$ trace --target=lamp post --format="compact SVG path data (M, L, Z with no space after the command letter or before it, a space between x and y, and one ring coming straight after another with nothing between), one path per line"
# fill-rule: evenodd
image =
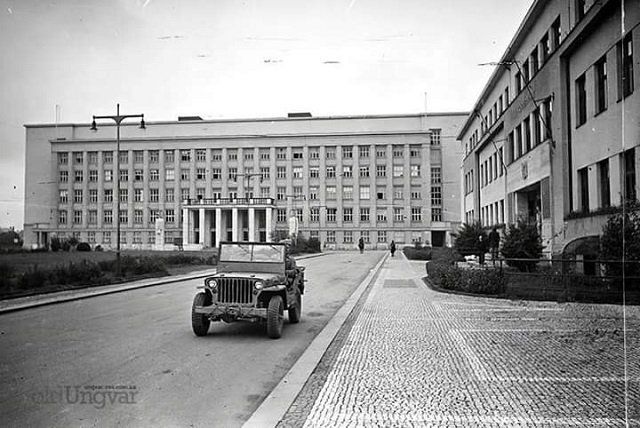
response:
M140 129L146 129L144 118L144 114L122 115L120 113L120 107L118 102L117 106L116 115L101 115L99 116L93 115L92 125L90 129L93 131L97 131L96 119L109 119L114 121L116 125L116 165L115 169L116 179L116 231L116 275L121 277L120 236L121 232L119 215L120 211L120 175L119 171L120 163L119 159L120 145L120 125L122 121L128 118L141 118Z

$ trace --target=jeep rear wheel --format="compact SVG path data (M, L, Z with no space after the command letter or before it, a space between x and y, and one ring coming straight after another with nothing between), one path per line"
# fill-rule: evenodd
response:
M301 317L302 307L302 297L299 293L296 299L295 304L289 307L288 312L289 322L292 323L299 323Z
M205 336L208 332L210 325L210 321L205 314L200 314L195 312L197 306L207 306L211 304L211 300L210 296L206 293L198 293L194 298L192 309L192 329L196 336Z
M276 339L281 337L282 333L284 318L284 305L283 300L281 296L272 296L269 302L267 310L267 333L270 338Z

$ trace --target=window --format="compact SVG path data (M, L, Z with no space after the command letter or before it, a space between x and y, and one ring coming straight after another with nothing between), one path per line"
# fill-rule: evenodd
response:
M335 178L336 174L335 170L335 166L327 166L326 169L326 178Z
M221 189L217 189L215 188L213 189L212 190L211 197L216 200L221 198L222 196L222 194ZM269 195L269 188L267 187L268 188L262 188L263 191L266 189L266 194L263 192L263 197L268 197Z
M68 201L68 190L64 189L63 190L59 190L59 203L62 204L66 204Z
M362 158L367 158L369 157L369 153L370 147L368 146L360 146L358 147L359 153L359 157Z
M433 186L431 189L431 205L434 206L441 206L442 204L442 190L440 186Z
M286 158L286 148L282 147L278 147L276 150L276 159L281 160L285 160Z
M382 200L386 199L386 187L384 186L379 186L377 190L376 196L378 200Z
M528 117L526 118L525 118L522 125L523 137L524 153L525 153L531 150L531 137L530 118Z
M134 231L133 234L133 244L141 244L142 242L141 232L139 231Z
M420 177L421 166L419 165L410 165L410 176L413 177Z
M326 199L336 199L336 186L326 186L325 189L326 195Z
M386 146L375 146L376 153L376 157L379 158L385 158L386 156Z
M128 151L120 151L119 154L119 162L122 166L122 164L127 164L128 162Z
M330 147L326 147L326 159L335 159L336 157L336 147L332 147L334 146Z
M88 242L93 244L94 243L96 242L96 232L94 231L89 231L87 237ZM97 221L91 224L94 224L98 221L96 220Z
M191 160L191 150L187 149L184 149L180 150L180 158L181 162L190 162Z
M122 170L119 170L119 181L123 182L124 181L128 181L128 170L124 169L120 169Z
M74 171L74 181L77 182L82 182L83 180L83 171L81 170L78 170Z
M303 148L301 147L296 147L292 149L292 155L293 159L303 159Z
M586 0L576 0L576 12L575 10L576 16L576 20L579 21L584 18L585 15L587 10L586 4Z
M538 60L539 58L538 51L538 47L537 47L532 50L530 57L531 69L531 74L532 76L536 74L538 72L539 68L539 64Z
M383 208L378 208L376 211L376 216L377 222L383 222L383 223L387 221L387 210Z
M303 222L304 220L303 213L303 209L299 209L299 208L294 210L294 214L296 218L299 222Z
M113 189L104 189L104 202L109 203L113 202Z
M316 200L318 199L318 195L319 189L317 186L312 186L310 187L309 188L309 199L312 200Z
M165 169L165 180L168 181L174 181L175 177L175 170L171 168L167 169Z
M83 214L82 210L74 210L73 221L74 224L82 224L82 220Z
M144 202L143 189L134 189L134 202Z
M196 149L195 153L196 155L196 161L206 161L206 149Z
M319 176L319 167L317 166L313 166L309 167L309 174L310 178L318 178Z
M181 201L185 201L189 199L190 199L190 189L188 188L181 188Z
M229 168L228 171L228 179L231 181L236 181L237 179L237 168Z
M353 199L353 186L343 186L343 199Z
M433 207L435 208L432 208L431 217L431 221L434 222L438 222L442 221L442 208L437 207Z
M286 167L282 166L278 166L276 170L276 177L279 178L287 178Z
M396 199L403 199L403 187L399 186L394 186L393 191L393 198Z
M362 200L369 200L370 198L370 186L360 186L359 193L359 199Z
M174 161L174 150L164 150L164 157L165 163L173 163Z
M173 209L166 209L165 212L164 218L166 223L174 223L175 221L175 210Z
M369 222L370 220L370 208L360 208L360 221L363 222Z
M360 166L359 169L359 176L362 177L370 177L369 166Z
M113 152L111 151L104 151L106 152L102 152L103 158L103 163L106 164L112 164L113 162Z
M441 182L441 167L435 167L435 166L431 168L431 183L434 184L440 184Z
M300 199L301 198L303 197L303 187L301 186L294 186L293 189L293 196Z
M181 180L186 180L187 182L190 178L190 170L188 169L183 168L182 170L181 168Z
M597 61L594 66L595 88L595 110L596 114L600 113L607 109L607 92L608 88L607 81L607 69L606 56Z
M585 76L583 73L575 82L575 93L576 123L576 127L578 127L585 123L587 114L586 107L586 93Z
M346 178L350 178L353 176L352 171L352 166L350 165L345 165L347 166L343 166L343 169L342 176Z
M420 189L416 187L412 187L410 197L411 195L411 199L417 200L421 199L421 191Z
M158 202L159 200L159 189L155 188L151 188L153 189L149 189L149 201L152 202Z
M336 215L337 209L335 208L327 208L326 217L326 221L329 222L336 222Z
M524 88L529 81L530 81L530 76L529 61L528 59L523 62L521 69L522 70L523 86Z
M353 158L353 147L351 146L343 146L342 149L342 157L345 159L349 159Z
M533 134L532 137L532 146L534 147L538 145L542 141L541 136L542 135L541 128L540 113L540 109L536 108L533 113L532 118L531 116L532 121L531 130Z
M141 150L135 150L134 153L134 162L137 163L143 163L144 161L144 152Z
M319 208L315 207L311 208L310 209L310 222L319 222Z
M83 163L83 152L73 152L74 163L80 165L84 164Z
M549 38L548 34L545 34L542 38L540 42L540 62L541 64L545 63L549 56L551 52L550 46L549 43Z
M579 196L580 197L579 204L580 210L583 212L589 212L589 198L588 175L588 168L586 167L578 170L578 183L580 191Z
M386 231L377 231L377 242L380 243L386 243L387 239L387 235Z
M150 150L149 153L149 162L152 163L158 163L159 161L159 150Z
M326 242L331 243L335 243L336 241L335 235L335 231L327 231L327 233Z
M211 170L211 174L212 180L218 180L222 179L222 172L221 168L212 168Z
M624 178L624 194L626 200L636 200L636 189L635 156L635 151L633 148L624 152L623 168Z
M392 149L392 156L395 158L402 158L404 154L404 150L403 146L398 145L394 145Z
M143 210L136 209L135 211L134 209L134 223L137 224L142 224L143 222Z
M106 244L110 244L111 242L111 233L110 231L106 231L104 232L103 233L103 240L102 242Z
M98 170L89 170L89 181L92 182L97 182L98 180Z
M403 177L404 173L404 169L402 165L394 165L393 168L393 177Z
M166 188L165 191L165 202L174 202L175 196L175 192L173 188Z
M343 240L344 243L347 244L353 243L353 232L351 231L344 231Z
M499 169L499 174L501 177L504 173L503 154L503 148L501 147L498 152L499 154L499 160L500 164Z
M300 166L296 166L294 167L293 168L293 178L302 178L303 174L303 168Z
M605 160L598 162L598 174L600 189L600 207L610 207L610 186L609 167L609 163L607 158Z
M119 189L119 198L120 202L128 202L128 189Z
M353 208L344 208L343 211L343 221L346 222L352 222L353 220Z
M522 76L521 72L516 72L515 77L515 81L516 95L521 92L523 86L522 81Z
M270 168L268 167L260 167L260 178L263 180L269 179L270 177Z
M205 180L206 178L206 169L204 168L197 168L196 171L196 179L199 180Z
M361 231L360 235L365 243L369 243L370 241L369 231Z
M64 152L60 152L59 154L58 152L58 164L61 165L67 165L68 163L68 153Z
M319 159L320 156L319 151L319 147L310 147L309 150L309 158L312 159Z
M98 190L96 189L89 189L89 202L92 203L97 203L98 201Z
M83 191L80 189L75 189L74 192L74 203L82 203L83 201Z
M151 169L149 172L149 181L159 181L159 170L157 169Z
M422 211L421 207L412 207L411 210L411 221L414 222L422 222Z
M386 177L386 165L376 165L376 177Z
M211 154L211 160L215 162L219 162L222 161L222 150L220 149L212 149Z
M628 34L617 46L618 71L618 98L619 100L631 94L634 90L633 69L633 45L632 34Z
M560 17L558 17L554 23L552 25L550 29L551 45L552 50L553 50L557 49L560 44L562 39L561 32L561 28Z
M393 210L393 214L394 222L399 223L404 222L405 217L404 216L404 212L403 208L398 207L394 207Z
M286 198L286 187L277 187L276 190L276 199L279 200L285 200Z
M58 224L64 225L67 224L67 211L65 210L58 210Z
M137 169L135 170L134 171L134 181L143 181L144 179L144 171L141 169Z

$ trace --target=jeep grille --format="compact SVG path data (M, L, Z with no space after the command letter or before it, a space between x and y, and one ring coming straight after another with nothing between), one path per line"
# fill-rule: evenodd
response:
M253 289L254 279L234 278L217 278L218 286L218 302L223 303L227 303L248 304L252 303Z

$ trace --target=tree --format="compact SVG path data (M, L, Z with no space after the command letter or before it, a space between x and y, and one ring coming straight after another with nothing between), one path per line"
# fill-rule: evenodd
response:
M460 255L480 255L486 253L488 246L488 237L480 222L475 222L470 224L466 223L463 223L456 236L454 247Z
M637 202L627 204L622 212L612 215L603 228L603 233L601 237L601 242L600 257L604 260L613 261L609 263L605 263L605 267L607 275L616 276L622 276L623 272L622 263L623 259L632 263L626 263L624 271L625 276L640 276L640 206Z
M535 270L536 265L542 254L543 247L538 229L537 223L533 222L529 222L519 219L516 225L510 224L508 228L503 240L503 246L501 252L506 260L507 265L515 267L522 271L531 271ZM532 259L530 260L508 260L510 259Z

